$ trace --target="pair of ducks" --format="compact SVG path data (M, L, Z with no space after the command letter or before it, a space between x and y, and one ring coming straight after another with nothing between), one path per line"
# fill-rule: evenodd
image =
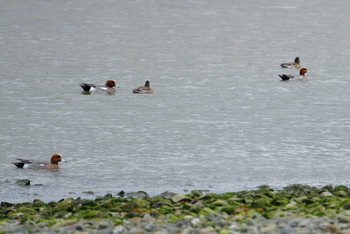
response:
M98 85L87 83L82 83L78 84L82 87L83 91L83 93L88 94L89 94L96 91L105 91L109 94L111 94L115 93L116 83L114 80L107 80L105 83L105 85ZM147 79L144 86L140 86L134 89L133 88L133 93L140 94L153 94L153 90L150 86L150 83Z
M306 67L301 67L300 62L300 58L298 57L296 57L294 61L295 62L291 62L285 63L280 64L282 68L292 68L299 69L299 76L297 77L292 75L284 74L279 74L279 77L284 81L290 80L296 78L299 80L306 80L306 74L308 71Z

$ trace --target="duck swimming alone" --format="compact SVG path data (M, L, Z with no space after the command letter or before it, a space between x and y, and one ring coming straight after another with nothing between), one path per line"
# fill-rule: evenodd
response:
M279 77L284 81L290 80L296 78L299 80L306 80L306 74L308 71L306 67L302 67L304 68L301 68L299 72L299 76L298 77L291 75L284 74L280 75L279 73Z
M108 80L104 83L106 84L101 86L97 85L88 83L82 83L78 84L83 88L83 93L88 94L92 94L90 93L102 90L100 91L105 91L109 94L111 94L115 93L116 82L113 80Z
M282 68L300 68L300 58L298 57L297 56L292 64L292 62L286 63L284 63L280 64Z
M153 94L153 90L150 86L150 82L148 80L146 81L144 86L140 86L135 89L133 89L133 93L138 94Z
M52 155L50 162L44 162L31 160L25 159L21 159L17 158L18 162L13 163L17 168L30 169L43 169L51 171L54 171L59 169L59 162L65 162L62 157L61 154L55 153L56 154Z

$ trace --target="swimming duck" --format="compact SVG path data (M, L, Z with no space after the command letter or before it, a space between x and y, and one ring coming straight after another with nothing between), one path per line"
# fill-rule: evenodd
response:
M280 64L282 68L300 68L300 59L301 58L297 57L295 58L293 64L292 62L286 63L284 63Z
M82 83L78 84L83 88L83 93L88 94L89 94L96 91L101 91L99 90L105 91L109 94L113 94L115 92L116 82L113 80L108 80L104 83L106 84L101 86L97 85L88 83Z
M32 169L43 169L51 171L58 170L59 168L59 162L65 162L62 157L61 154L56 153L52 155L50 162L44 162L31 160L25 159L21 159L17 158L18 162L13 163L17 168Z
M140 94L153 94L153 90L150 86L150 82L148 80L146 81L144 86L140 86L135 89L133 89L133 93Z
M302 67L304 68L301 68L299 72L299 76L298 77L291 75L284 74L280 75L279 73L279 77L284 81L285 81L296 78L299 80L306 80L306 74L308 71L306 67Z

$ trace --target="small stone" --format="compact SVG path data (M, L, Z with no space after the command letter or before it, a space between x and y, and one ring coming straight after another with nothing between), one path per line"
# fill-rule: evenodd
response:
M276 233L277 231L276 226L275 224L271 222L272 223L264 224L262 225L259 230L260 230L261 233Z
M191 220L191 223L193 227L198 227L201 222L202 221L198 218L195 218Z
M142 221L147 222L149 223L154 222L155 219L150 215L149 214L145 214L142 219Z
M83 231L83 227L81 225L77 225L75 228L76 231Z
M192 205L194 206L192 207L196 208L201 209L205 207L201 201L198 201Z
M163 229L162 230L158 230L153 233L155 234L169 234L169 232Z
M133 228L127 233L134 234L145 234L145 231L143 229L139 228Z
M177 202L184 201L189 201L190 199L186 196L178 194L174 196L173 196L171 200L175 203Z
M113 234L120 234L124 233L124 230L123 226L115 226L113 230Z
M207 227L202 229L203 234L216 234L217 233L215 229L213 227L209 226Z
M327 191L323 191L320 195L320 197L332 197L333 195L333 194Z

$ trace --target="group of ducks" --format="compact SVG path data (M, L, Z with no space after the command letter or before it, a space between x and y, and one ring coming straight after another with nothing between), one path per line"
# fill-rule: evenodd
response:
M294 79L301 80L306 80L306 74L308 71L306 67L301 67L300 62L300 58L298 57L296 57L293 62L284 63L280 64L282 68L292 68L299 69L299 76L295 76L286 74L279 74L279 77L283 80L281 81L286 81Z
M45 169L51 171L55 171L59 169L58 162L67 162L63 159L61 154L55 153L57 154L52 155L50 162L44 162L26 159L17 158L18 161L13 163L17 168L40 169ZM82 83L78 84L83 88L83 94L90 94L94 92L103 91L107 92L109 94L115 93L116 86L116 82L113 80L107 80L104 85L99 85L87 83ZM152 94L153 90L151 87L150 82L147 80L143 86L140 86L132 90L133 93L142 94Z
M12 163L18 168L41 169L45 169L50 171L54 171L59 169L59 162L65 162L60 154L56 153L51 157L50 162L43 162L25 159L18 159L17 158L18 162ZM91 94L92 92L105 91L110 94L114 93L117 86L115 80L107 80L104 85L98 85L87 83L82 83L78 84L82 87L84 94ZM306 74L308 71L306 67L300 67L300 58L296 57L294 61L295 62L283 63L281 65L282 68L292 68L299 69L299 76L295 76L284 74L279 74L279 78L280 76L283 81L292 80L290 79L306 80ZM150 82L147 80L143 86L139 86L131 91L136 94L151 94L154 92L150 86Z
M82 87L84 95L85 94L90 94L94 92L102 91L106 91L108 94L112 94L115 93L117 87L119 86L116 86L116 81L112 80L107 80L104 85L99 85L88 83L80 83L79 85ZM147 80L143 86L140 86L134 89L133 88L133 93L138 94L153 94L153 90L150 86L150 82Z
M51 158L50 162L46 162L17 158L18 161L13 163L17 168L27 169L43 169L51 171L55 171L59 169L59 162L65 162L61 154L55 153ZM104 91L110 94L115 93L117 87L115 80L107 80L104 85L99 85L88 83L82 83L78 84L82 87L84 94L90 94L94 92ZM150 82L147 80L143 86L139 86L131 91L136 94L153 94L153 90L150 86Z

